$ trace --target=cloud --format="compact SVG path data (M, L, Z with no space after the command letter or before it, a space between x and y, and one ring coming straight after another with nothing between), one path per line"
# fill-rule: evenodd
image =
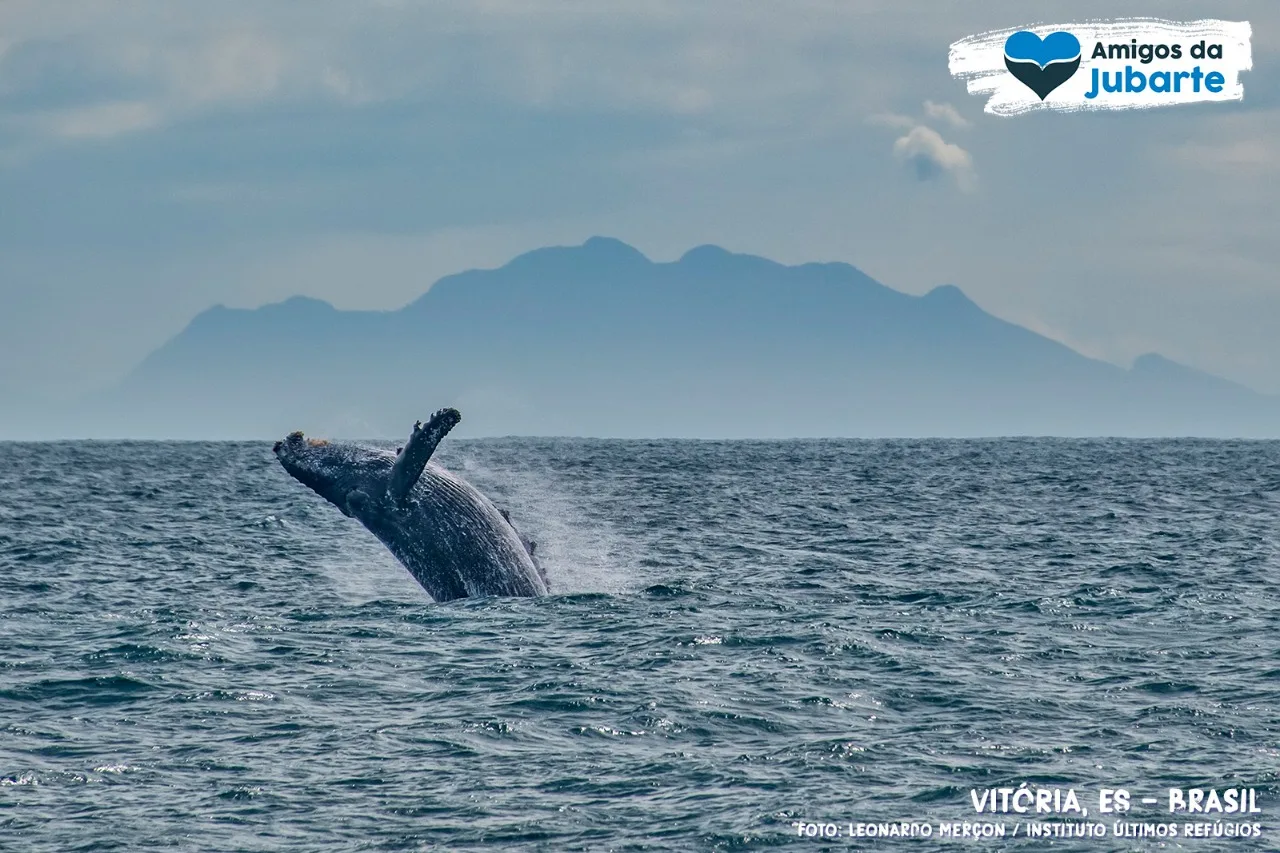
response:
M299 63L286 46L252 29L209 33L178 33L166 38L145 38L139 33L124 34L118 41L78 32L14 42L0 54L0 130L19 131L28 135L33 142L49 138L68 140L104 139L163 127L187 117L231 106L262 103L279 96L295 95L307 88L329 92L335 100L352 100L350 84L340 98L331 79L319 74L314 82L303 83Z
M52 382L122 369L208 304L309 291L355 305L391 305L427 282L409 280L431 255L461 266L603 231L677 256L693 243L714 242L795 262L820 258L852 261L887 283L920 293L951 280L993 309L1038 314L1078 340L1102 340L1135 329L1168 355L1175 332L1240 363L1249 352L1264 356L1242 379L1280 391L1280 345L1261 321L1277 316L1274 178L1280 171L1276 63L1259 54L1242 105L1139 117L978 120L981 103L945 72L946 46L959 36L1025 21L1026 3L952 4L933 17L897 0L800 0L788 5L653 0L588 5L574 0L228 0L173 9L171 0L0 0L0 198L0 313L0 378L28 388L47 367ZM1259 43L1280 33L1280 6L1223 0L1221 17L1251 21ZM1030 186L1062 199L1041 223L1007 215ZM446 257L452 236L420 251L398 235L450 234L466 228L483 251ZM1044 19L1114 14L1102 0L1060 1L1042 9ZM1024 269L1038 262L1049 229L1066 259L1029 284ZM114 343L90 360L55 344L68 336ZM49 304L40 314L15 300L23 283ZM1218 326L1206 327L1201 298L1221 301ZM79 304L90 295L102 300L68 321L59 304ZM1195 17L1194 4L1184 0L1161 8L1168 17ZM951 191L974 186L974 162L982 162L981 194ZM205 277L198 293L172 283Z
M970 127L971 122L960 115L956 108L947 103L937 103L926 99L924 103L925 116L930 119L944 121L954 128L962 129Z
M896 158L913 169L920 180L933 180L945 174L951 175L961 189L967 190L973 188L974 180L972 159L969 153L959 146L945 141L940 134L926 126L918 125L893 143L893 153Z
M217 35L184 50L172 45L158 52L151 72L163 74L173 98L204 103L262 100L271 96L280 88L289 60L284 47L261 33L248 30Z
M872 114L866 123L906 133L896 139L892 149L894 157L912 168L921 181L930 181L949 174L963 191L973 189L975 182L971 155L960 146L946 142L936 130L914 117L892 112ZM923 107L925 120L941 121L955 128L966 128L971 124L950 104L924 100Z
M1236 139L1212 143L1202 142L1187 142L1173 148L1170 152L1172 159L1177 165L1196 168L1228 176L1253 177L1263 177L1280 171L1280 150L1274 142L1258 139Z
M161 117L159 110L149 103L135 101L120 101L50 112L42 116L40 122L52 135L66 139L107 138L153 127L160 123Z
M449 0L428 4L381 0L263 4L232 0L171 15L168 0L86 1L72 5L10 0L0 6L0 94L13 94L9 113L74 107L81 110L121 101L146 102L151 118L122 128L154 128L256 105L292 104L354 106L385 102L499 104L538 110L576 111L599 110L776 129L819 124L848 110L851 125L914 86L904 71L912 61L876 35L913 18L890 2L872 2L853 7L828 0L803 0L804 14L774 12L743 15L736 4L718 0L696 6L665 0L597 6L554 0ZM935 52L945 37L914 26L905 30L913 41ZM17 77L9 63L21 53L28 64Z
M918 120L909 116L893 113L878 113L871 116L866 121L870 124L897 130L909 130L919 124Z

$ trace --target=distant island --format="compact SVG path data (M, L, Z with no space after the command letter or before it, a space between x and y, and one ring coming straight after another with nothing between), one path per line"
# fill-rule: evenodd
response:
M1143 356L1128 370L1084 356L1061 344L986 313L952 285L919 297L892 290L843 262L789 266L711 246L695 247L674 263L656 263L619 240L595 236L579 246L543 248L521 255L497 270L474 270L444 277L408 306L389 312L341 311L313 298L297 297L251 311L211 307L148 357L119 384L56 420L58 437L277 438L292 430L346 437L401 437L414 421L447 404L463 410L460 435L757 438L800 437L1146 436L1280 437L1280 400L1153 355ZM10 418L6 437L22 437L23 419Z

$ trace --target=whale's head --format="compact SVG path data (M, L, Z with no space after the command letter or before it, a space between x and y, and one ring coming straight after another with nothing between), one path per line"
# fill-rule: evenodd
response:
M387 477L395 456L385 451L349 443L307 438L300 432L294 432L273 445L273 452L285 470L296 479L336 506L346 514L351 515L352 496L359 492L368 495L380 495L385 492Z

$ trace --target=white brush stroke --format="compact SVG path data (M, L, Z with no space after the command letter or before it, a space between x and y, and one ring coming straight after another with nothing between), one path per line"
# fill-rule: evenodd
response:
M965 80L970 94L991 94L983 111L1005 117L1039 109L1064 111L1149 108L1212 101L1234 101L1243 99L1243 84L1238 75L1252 68L1250 23L1214 19L1180 22L1151 18L1136 18L1107 21L1097 20L1056 25L1040 24L988 32L964 38L950 45L949 68L952 75ZM1043 38L1057 30L1074 34L1081 44L1081 65L1073 76L1042 100L1008 71L1004 63L1004 43L1011 34L1026 29ZM1190 71L1199 64L1203 72L1218 71L1226 78L1221 92L1211 93L1202 84L1200 92L1160 93L1111 93L1100 90L1096 99L1087 99L1084 94L1092 89L1092 70L1122 72L1127 64L1149 76L1152 71ZM1183 58L1156 60L1144 65L1139 59L1091 59L1095 43L1130 43L1136 37L1139 44L1182 44ZM1223 46L1223 59L1191 59L1189 48L1201 40Z

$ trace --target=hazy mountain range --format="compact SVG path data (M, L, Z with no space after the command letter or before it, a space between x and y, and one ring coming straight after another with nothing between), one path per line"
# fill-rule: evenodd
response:
M312 435L396 437L441 405L456 405L464 414L460 435L553 435L643 437L942 436L1021 435L1280 436L1280 400L1152 355L1141 357L1129 371L1094 359L983 311L952 285L915 297L885 287L846 263L788 265L703 245L671 263L656 263L617 239L593 238L581 246L544 248L525 254L496 270L474 270L442 278L416 301L394 312L339 311L322 301L301 297L253 310L211 307L143 361L122 383L67 413L31 413L29 404L9 405L7 436L273 438L299 428Z

